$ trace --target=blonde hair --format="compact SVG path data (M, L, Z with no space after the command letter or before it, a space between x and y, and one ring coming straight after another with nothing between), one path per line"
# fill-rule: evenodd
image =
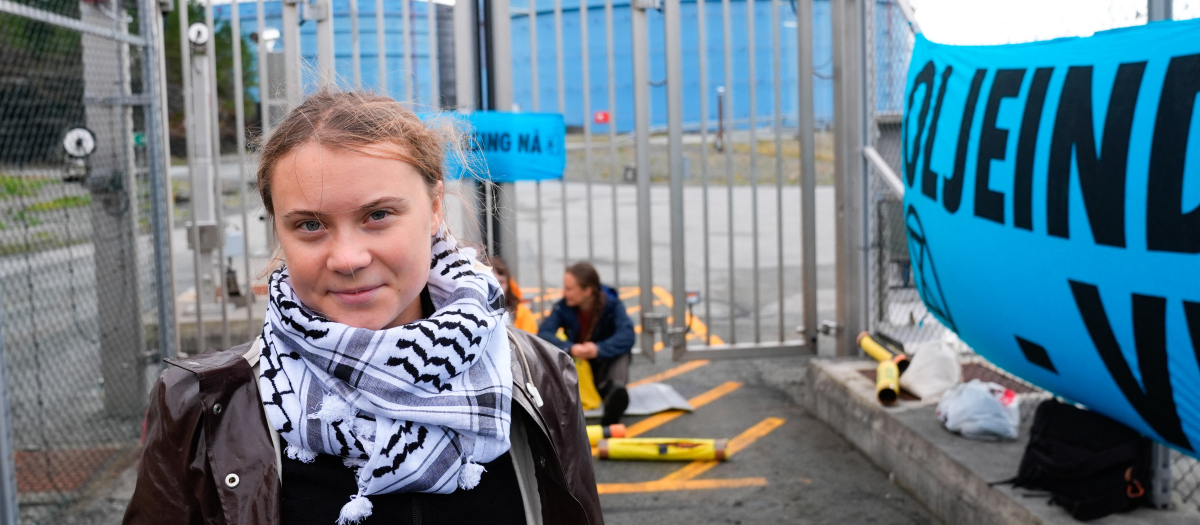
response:
M276 163L301 146L310 142L332 149L345 149L361 154L394 159L410 164L423 178L433 198L438 183L444 180L443 166L447 153L461 157L465 135L449 118L434 118L428 124L404 105L389 97L362 91L341 91L325 88L311 95L301 104L292 110L272 132L260 151L260 161L256 176L257 186L264 208L274 217L271 177ZM379 144L393 147L378 148Z

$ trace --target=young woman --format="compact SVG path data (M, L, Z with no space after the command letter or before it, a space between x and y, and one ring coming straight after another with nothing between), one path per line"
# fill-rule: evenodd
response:
M563 298L556 303L551 312L539 325L538 336L574 357L588 360L593 374L596 389L604 401L604 412L600 424L607 425L618 423L628 405L628 396L625 386L628 381L628 370L635 337L632 323L615 289L601 284L598 273L590 263L579 262L567 267L563 279ZM563 329L566 341L557 338L558 329Z
M312 95L282 122L262 149L257 183L265 208L274 220L284 263L270 275L267 315L261 337L246 345L171 362L152 392L137 485L125 517L125 523L512 523L602 523L587 441L569 358L533 337L505 329L502 291L489 270L458 245L442 221L442 167L448 139L392 99L367 94L323 92Z
M505 261L497 255L489 259L494 274L500 285L501 290L505 293L505 308L509 314L508 318L510 326L533 334L537 334L537 324L531 310L523 304L521 292L515 280L511 277L509 269Z

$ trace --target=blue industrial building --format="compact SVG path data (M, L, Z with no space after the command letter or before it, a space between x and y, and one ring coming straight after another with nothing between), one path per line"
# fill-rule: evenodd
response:
M730 0L732 84L729 89L737 127L745 127L749 121L750 53L754 52L756 112L759 126L771 126L774 99L772 9L778 7L780 54L780 98L785 127L794 127L797 120L797 39L794 6L790 1ZM614 0L613 15L614 72L607 71L604 0L586 0L591 111L610 110L619 133L633 130L632 54L629 0ZM681 0L684 126L695 130L700 124L700 82L699 57L702 51L707 57L708 118L714 127L717 119L717 87L725 85L722 1L705 0L706 47L699 49L698 0ZM877 110L884 113L898 112L903 94L889 91L897 75L905 75L910 33L898 8L886 0L877 0L875 45ZM592 118L583 109L581 5L567 0L563 2L564 117L568 126L579 127ZM410 48L413 54L414 100L426 107L437 105L430 88L430 41L426 15L430 5L437 6L438 31L450 32L451 6L413 0L410 5ZM819 126L829 126L833 113L830 1L814 0L813 34L815 119ZM535 0L537 32L538 111L557 112L558 104L553 1ZM523 0L512 0L513 103L526 112L534 109L529 11ZM651 93L651 127L663 128L667 123L662 12L648 11ZM388 94L401 100L405 96L403 72L404 42L401 1L385 0L383 4L386 27ZM361 74L364 88L379 89L375 1L359 0L359 18ZM351 24L348 0L333 0L336 70L346 86L353 80L351 53ZM301 52L304 59L315 66L317 44L313 21L301 25ZM257 31L255 4L243 3L240 10L244 35ZM265 26L279 29L281 22L281 1L267 1L265 5ZM747 7L753 5L755 42L749 46ZM608 108L608 76L614 79L616 108ZM230 5L218 5L217 20L229 20ZM315 85L315 67L306 72L306 84ZM606 125L593 125L593 133L606 133ZM443 46L454 41L446 35L440 37ZM442 49L443 60L454 55ZM443 63L440 71L453 71Z

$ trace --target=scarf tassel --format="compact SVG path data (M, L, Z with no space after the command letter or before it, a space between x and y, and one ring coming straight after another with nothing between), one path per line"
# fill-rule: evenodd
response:
M342 507L337 521L337 525L348 525L357 524L361 522L371 515L373 510L373 505L369 498L361 494L351 495L351 500Z
M467 461L461 468L459 474L459 487L465 490L469 490L474 488L479 484L482 473L486 471L484 467L475 462L469 457Z
M315 459L317 454L315 451L310 450L297 446L289 444L285 450L286 455L291 459L299 461L306 464L312 463Z

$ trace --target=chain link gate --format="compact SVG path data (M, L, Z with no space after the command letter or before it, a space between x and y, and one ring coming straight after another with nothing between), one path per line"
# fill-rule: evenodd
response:
M0 424L11 444L15 468L5 474L15 480L15 500L23 523L55 523L62 510L135 459L149 386L157 375L159 359L174 354L173 312L167 234L161 89L161 21L157 2L81 2L70 0L22 1L0 0L0 331L8 415ZM14 510L6 497L5 518Z

